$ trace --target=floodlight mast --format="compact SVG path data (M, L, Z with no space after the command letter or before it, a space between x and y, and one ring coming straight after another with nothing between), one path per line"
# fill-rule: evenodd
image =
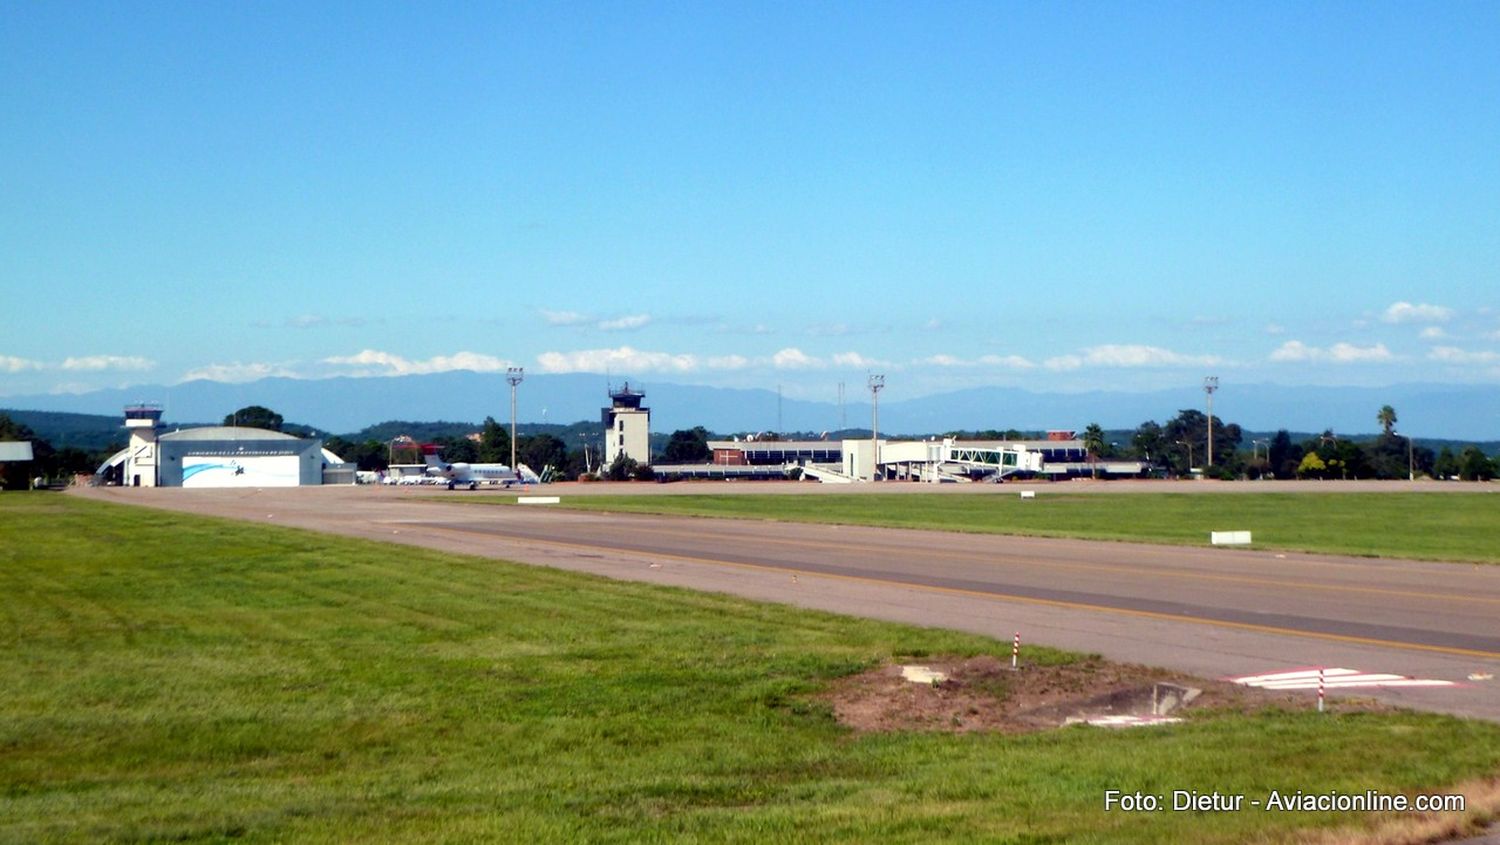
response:
M510 386L511 422L510 453L510 467L512 472L516 472L516 427L517 405L516 401L517 387L524 379L524 367L508 367L506 379Z
M1215 376L1204 377L1204 390L1207 396L1207 408L1208 412L1207 429L1207 454L1205 471L1213 466L1213 395L1219 385L1219 378Z
M868 379L868 388L872 395L872 480L876 480L876 475L879 469L878 452L878 393L885 385L885 374L869 374Z

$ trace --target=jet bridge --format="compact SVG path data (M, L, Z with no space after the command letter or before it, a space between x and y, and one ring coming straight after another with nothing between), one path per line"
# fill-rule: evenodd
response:
M1043 464L1043 453L1016 445L1007 446L972 444L959 444L951 438L944 440L944 462L963 466L967 468L994 469L1001 477L1017 472L1040 472Z

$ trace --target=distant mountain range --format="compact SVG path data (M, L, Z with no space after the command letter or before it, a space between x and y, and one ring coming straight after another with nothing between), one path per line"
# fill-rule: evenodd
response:
M68 394L0 397L2 408L115 415L127 404L145 400L162 403L167 421L216 422L241 406L260 405L329 433L348 433L390 419L509 420L509 388L503 375L461 372L396 377L307 380L272 378L238 384L205 381ZM1378 388L1225 384L1215 396L1215 416L1250 430L1333 431L1350 434L1375 432L1378 408L1389 403L1399 412L1398 430L1423 438L1487 441L1500 439L1500 387L1475 385L1400 385ZM1194 386L1155 392L1039 393L1000 387L976 388L880 404L880 430L893 435L988 429L1080 429L1095 421L1107 429L1133 429L1145 420L1165 421L1185 408L1204 409L1204 394ZM700 425L717 432L774 431L819 431L870 427L869 397L855 392L842 411L836 403L780 399L775 391L650 382L644 386L654 431L668 431ZM528 375L518 392L518 416L522 422L566 423L597 419L608 400L605 377L585 374Z

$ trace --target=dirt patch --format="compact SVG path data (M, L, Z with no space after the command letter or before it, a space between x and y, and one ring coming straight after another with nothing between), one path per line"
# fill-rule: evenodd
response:
M861 731L989 731L1020 733L1055 728L1070 722L1097 716L1151 716L1154 710L1165 711L1177 705L1168 716L1180 717L1193 710L1220 709L1250 712L1271 707L1306 709L1316 706L1313 695L1258 690L1226 682L1201 679L1156 668L1091 659L1062 666L1023 666L1013 671L1008 662L983 656L971 658L928 658L899 661L838 681L820 697L831 704L838 722ZM902 677L903 665L918 664L947 676L935 684L912 683ZM1339 700L1339 711L1375 709L1372 702ZM1183 696L1182 689L1199 690L1195 696Z

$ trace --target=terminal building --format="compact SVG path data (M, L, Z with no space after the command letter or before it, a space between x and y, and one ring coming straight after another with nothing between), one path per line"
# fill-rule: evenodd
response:
M291 487L354 482L354 467L324 448L321 438L305 438L265 429L229 426L214 426L159 432L162 410L159 405L134 405L125 409L125 426L129 434L129 444L100 467L95 476L100 483L138 487Z
M1001 481L1012 478L1062 479L1087 476L1114 477L1143 476L1148 470L1147 463L1131 460L1090 460L1084 445L1071 431L1054 431L1043 440L959 440L952 438L906 441L860 439L805 441L754 440L710 441L711 463L701 464L658 465L653 468L659 479L683 478L758 479L802 478L830 483L850 483L873 480L939 482Z

